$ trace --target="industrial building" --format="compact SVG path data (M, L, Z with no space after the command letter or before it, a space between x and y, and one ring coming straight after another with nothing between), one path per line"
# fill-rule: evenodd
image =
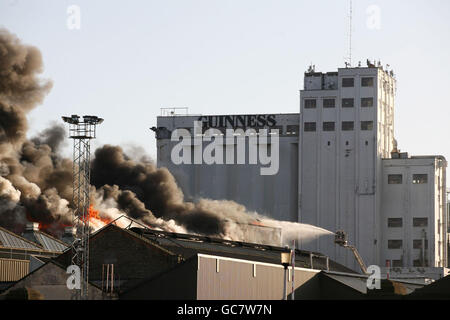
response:
M318 253L296 250L295 255L295 273L292 266L285 267L281 263L280 254L286 252L285 248L232 241L194 235L172 233L141 228L124 229L111 223L90 236L90 254L88 296L90 300L121 299L125 300L166 299L206 300L213 299L223 300L258 299L281 300L285 289L289 300L294 289L295 299L373 299L382 294L391 299L407 298L411 294L424 285L405 281L383 281L380 290L376 291L367 289L367 275L358 274L349 269ZM51 259L21 279L13 282L0 294L0 299L27 299L68 300L73 297L73 292L66 287L68 275L66 269L70 261L70 249L58 257Z
M43 232L39 231L36 224L29 224L26 229L22 237L10 231L0 227L0 291L14 282L22 278L40 266L53 257L59 256L68 247L60 241Z
M300 112L296 114L226 115L178 115L174 113L158 117L155 130L157 142L157 165L171 171L188 200L203 198L234 200L259 213L276 219L310 224L333 231L344 230L348 233L349 242L356 246L367 265L379 265L386 272L393 268L401 275L420 273L424 278L440 278L448 274L448 223L445 181L447 162L443 156L411 156L399 150L394 135L394 122L396 82L393 72L367 61L367 66L339 68L336 72L316 72L312 65L304 75L303 88L300 92ZM272 175L259 174L263 164L246 162L238 164L234 162L213 163L177 164L172 161L172 151L180 141L171 135L177 129L185 129L194 136L207 136L210 128L218 129L214 135L225 135L228 129L267 129L273 133L264 145L265 149L275 153L274 134L279 140L279 171ZM328 239L320 238L301 249L319 252L355 270L359 269L352 252L336 245ZM223 142L224 155L229 147L237 151L238 139ZM195 121L202 122L202 132L194 132ZM203 151L212 138L200 141ZM245 156L248 160L250 147L246 146ZM250 139L249 135L241 133L243 139ZM182 150L195 147L187 144Z
M297 221L298 215L298 158L299 114L272 114L259 116L264 118L263 125L255 126L258 115L202 116L165 116L159 117L156 131L157 145L157 165L163 167L167 167L175 177L187 200L193 200L203 197L214 199L230 199L245 205L248 209L256 211L264 215L276 217L281 220L290 221ZM236 159L232 164L216 165L196 164L188 164L182 163L176 166L171 159L171 152L178 141L171 141L171 133L179 127L187 130L194 136L194 121L201 121L203 125L203 131L212 128L219 130L222 135L226 134L226 129L240 129L244 131L248 128L278 130L280 158L277 175L260 175L261 165L246 164L249 158L249 147L247 143L245 150L246 163L238 164ZM244 136L237 133L233 142L224 141L227 147L233 146L234 158L236 158L238 139L245 140ZM183 151L188 151L192 146L185 146ZM203 146L207 145L207 141L202 141ZM191 156L194 163L194 155L192 151ZM264 120L270 118L271 122Z
M280 261L280 253L287 251L284 248L229 241L219 239L136 228L124 229L110 223L90 236L89 299L114 299L132 297L142 299L188 297L189 293L198 288L189 281L190 276L197 278L198 263L202 265L202 271L206 271L210 262L222 264L222 274L227 268L227 263L238 262L231 270L235 269L238 264L244 266L246 271L251 271L248 275L249 280L257 276L262 281L270 280L265 284L268 291L263 296L257 291L248 296L237 283L233 283L227 294L241 292L239 298L262 297L273 299L281 299L283 286L283 267ZM71 299L71 292L66 286L67 276L66 269L71 263L71 250L65 252L43 264L17 281L12 281L3 293L3 297L18 289L28 288L39 292L44 299ZM355 273L318 253L297 251L296 262L298 270L303 270L312 276L321 270ZM181 286L179 290L166 297L160 286L149 288L141 285L157 279L164 282L168 289L172 283ZM195 270L195 274L187 275L185 271L181 273L184 281L180 281L171 270L184 270ZM211 279L205 278L203 283L206 290ZM219 290L217 298L224 298L225 291ZM188 299L200 299L209 297L197 295ZM297 280L300 285L303 277L299 274ZM196 267L191 269L194 259ZM269 277L264 276L269 271Z

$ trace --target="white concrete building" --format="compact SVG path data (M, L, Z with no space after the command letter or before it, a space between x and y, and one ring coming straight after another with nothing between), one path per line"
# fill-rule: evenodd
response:
M230 115L165 116L157 117L157 164L161 167L167 167L174 176L184 193L187 200L195 200L202 197L219 200L225 199L232 200L244 205L250 210L282 220L291 221L297 221L298 213L298 156L299 114L270 114L266 115ZM237 135L233 142L223 141L223 164L196 164L174 164L171 158L171 152L178 141L171 141L171 133L178 128L185 128L194 136L194 121L202 121L204 133L206 129L213 128L218 129L225 138L226 129L243 129L254 128L256 132L261 129L274 130L279 130L279 149L280 159L277 173L273 175L261 175L261 168L268 166L258 162L252 165L249 160L249 137L244 137L245 153L244 163L238 165L237 156L237 141L242 137ZM226 163L226 148L230 148L234 151L233 163ZM212 142L202 141L202 150ZM194 151L191 151L191 163L194 163ZM267 144L270 151L271 145L270 138Z
M445 169L447 165L445 158L435 156L405 157L405 158L383 159L383 174L381 220L381 237L382 241L381 260L392 267L447 267L447 245L446 241L447 229L445 189Z
M300 200L299 221L319 226L333 231L341 229L347 231L349 241L357 247L367 264L379 264L381 246L380 237L380 222L382 167L382 158L388 157L393 148L394 139L393 135L394 129L393 117L394 107L395 79L381 68L369 67L365 68L339 68L338 72L320 73L312 71L305 73L304 88L300 93L300 153L299 186ZM358 267L351 251L337 246L331 246L325 238L309 249L323 253L357 270Z
M319 73L310 68L304 78L304 88L300 92L300 114L205 116L166 116L157 118L157 148L158 166L166 166L173 173L188 198L193 199L200 197L234 200L260 213L282 220L296 221L315 225L332 231L343 230L347 232L349 242L357 247L366 264L402 268L447 267L447 221L445 187L445 171L447 163L443 157L435 156L405 158L405 154L398 153L394 135L394 102L396 83L393 73L368 63L367 67L339 68L337 72ZM278 173L270 176L259 175L260 165L243 164L221 165L174 165L170 158L172 148L177 142L170 141L170 133L177 128L192 128L195 120L203 121L205 127L224 128L280 128L280 160ZM302 248L320 252L339 262L356 270L360 270L351 251L335 245L328 239L322 238ZM392 184L392 175L402 175L402 183ZM258 126L258 118L265 119ZM420 249L424 241L425 249Z

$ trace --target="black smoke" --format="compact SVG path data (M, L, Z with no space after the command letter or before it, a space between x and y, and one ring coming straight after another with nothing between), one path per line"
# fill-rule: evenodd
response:
M71 224L73 215L72 190L73 177L71 160L63 158L59 152L66 138L65 129L62 125L55 123L35 137L28 139L26 134L28 129L27 113L43 102L44 97L52 87L51 81L40 79L39 75L43 69L42 58L38 48L20 43L18 37L1 28L0 33L0 225L20 233L28 221L38 222L54 235L60 236L65 226ZM254 218L243 206L231 201L216 201L203 199L195 203L184 201L184 196L170 172L164 168L157 168L147 156L143 155L141 148L134 148L136 154L128 155L118 146L105 145L95 151L91 172L91 203L99 211L101 216L112 219L119 214L125 214L151 226L171 231L183 230L200 234L230 237L238 231L238 226L250 221Z

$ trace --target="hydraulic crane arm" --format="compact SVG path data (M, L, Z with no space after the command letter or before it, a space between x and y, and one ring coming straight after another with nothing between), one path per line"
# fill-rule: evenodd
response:
M362 258L356 248L357 247L355 247L351 245L347 245L343 247L345 247L350 248L352 251L360 267L362 272L365 274L367 274L367 268Z
M340 230L335 233L335 243L343 247L351 249L354 255L356 260L360 266L361 270L364 274L367 274L367 268L362 258L357 250L354 246L348 244L347 239L347 235L344 231Z

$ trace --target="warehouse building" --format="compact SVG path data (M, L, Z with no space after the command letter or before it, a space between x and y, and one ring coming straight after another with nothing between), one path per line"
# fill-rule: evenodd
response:
M13 283L1 294L0 299L32 300L72 300L73 291L68 289L67 285L68 275L64 266L53 260L50 260L15 283ZM100 287L95 285L90 282L88 285L89 296L91 300L103 300L111 297L105 295ZM24 289L35 294L35 298L18 296Z
M182 256L183 261L169 270L146 280L120 294L120 299L177 299L206 300L211 299L240 300L244 299L277 300L283 299L284 281L284 268L281 264L280 254L287 249L272 246L238 242L193 235L185 235L145 229L132 228L130 230L155 243ZM299 250L295 251L295 273L290 265L287 270L286 284L287 296L290 300L293 288L296 299L370 299L373 293L367 289L367 276L358 274L318 253ZM378 294L382 292L393 298L409 294L424 285L407 282L390 281L397 289L391 293L383 282Z
M304 85L300 93L300 114L224 115L165 115L157 118L157 126L152 129L156 132L158 167L168 167L189 200L195 200L201 197L233 200L259 213L277 219L311 224L331 231L344 230L348 233L349 242L356 246L366 264L384 267L406 268L403 273L416 268L429 268L424 274L439 278L447 274L448 252L448 217L445 191L447 162L443 156L410 156L399 151L394 136L394 104L396 89L394 73L367 61L367 67L339 68L337 72L317 72L311 66L304 76ZM221 164L215 163L179 164L173 161L172 152L180 142L172 133L182 128L193 135L208 136L207 129L216 128L215 135L226 135L226 129L279 129L263 145L263 151L279 152L279 171L272 175L261 175L262 163ZM338 246L324 238L320 238L301 249L319 252L355 270L359 269L351 251ZM224 155L228 147L237 150L237 141L223 140ZM195 121L202 123L202 132L195 132ZM402 176L402 183L393 184L394 175ZM212 139L210 137L200 145L204 151ZM251 136L244 134L248 144ZM277 148L275 136L280 143ZM182 147L195 149L192 145ZM246 160L249 152L246 148Z
M35 236L36 242L29 240L1 227L0 228L0 292L14 282L22 278L40 266L50 258L59 256L67 247L58 240L29 226L24 235L28 237L32 232Z
M89 273L89 300L132 299L183 299L196 300L219 299L235 300L244 299L284 299L284 289L289 300L294 289L295 299L369 299L383 293L388 299L403 297L424 286L404 281L387 281L383 281L380 290L375 293L367 288L367 276L355 273L351 270L318 253L299 250L295 250L295 272L292 265L284 267L281 263L281 253L288 252L286 248L231 241L195 235L181 234L138 228L123 229L111 224L95 232L90 238L91 243ZM65 271L70 262L70 252L65 252L58 257L51 259L21 279L10 284L0 296L0 299L27 299L68 300L72 298L73 291L69 290L66 285L69 274Z

